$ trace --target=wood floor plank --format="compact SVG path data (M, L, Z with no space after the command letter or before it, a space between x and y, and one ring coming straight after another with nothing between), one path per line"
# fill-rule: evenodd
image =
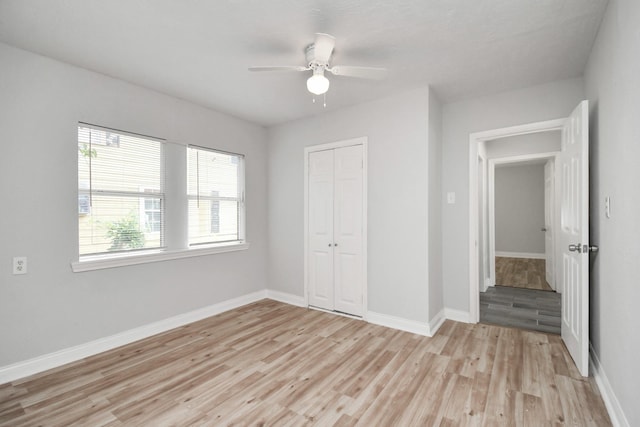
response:
M406 405L405 410L398 421L398 425L427 425L430 418L434 420L441 417L441 407L446 401L444 397L448 381L451 375L445 371L449 361L449 357L433 354L430 359L431 363L428 369L423 380L413 394L412 398Z
M488 325L471 325L446 320L433 339L370 324L362 321L264 300L27 378L0 386L0 426L43 426L214 425L337 425L341 426L406 425L477 426L510 425L555 425L566 424L608 426L610 421L594 380L581 377L558 336Z
M540 420L545 418L544 406L541 397L532 395L527 393L521 393L523 408L522 406L523 420L523 425L526 427L534 427L540 425Z
M543 355L545 346L548 347L548 342L545 335L539 334L528 333L524 335L523 366L522 391L530 395L540 397L542 396L540 380L544 377L540 371L545 362Z

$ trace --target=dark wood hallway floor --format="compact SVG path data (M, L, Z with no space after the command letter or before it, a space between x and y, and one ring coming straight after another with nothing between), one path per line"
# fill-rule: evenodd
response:
M550 333L560 334L561 310L561 294L554 292L499 286L495 286L480 294L480 322Z
M502 257L495 257L496 286L502 286L549 291L553 291L545 279L545 259L533 259Z

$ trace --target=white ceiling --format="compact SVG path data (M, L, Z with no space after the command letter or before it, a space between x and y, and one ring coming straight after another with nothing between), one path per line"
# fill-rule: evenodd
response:
M264 125L273 125L429 84L443 101L447 102L581 75L604 12L606 0L235 0L0 0L0 41L178 97ZM332 76L325 109L320 101L314 104L305 86L306 73L249 73L247 67L253 65L304 65L304 48L313 41L315 32L326 32L337 37L332 64L388 67L389 76L382 83Z

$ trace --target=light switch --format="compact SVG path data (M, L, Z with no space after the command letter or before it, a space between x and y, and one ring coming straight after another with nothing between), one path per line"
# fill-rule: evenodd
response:
M455 204L455 192L448 192L447 195L447 203L450 204Z
M611 208L610 197L608 196L606 197L605 198L605 216L608 220L611 216Z

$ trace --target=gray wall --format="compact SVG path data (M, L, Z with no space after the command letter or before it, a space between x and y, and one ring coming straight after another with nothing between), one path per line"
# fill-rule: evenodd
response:
M539 132L535 133L502 138L485 142L486 152L488 158L496 158L530 154L555 152L560 151L561 145L561 131L547 131L545 132Z
M443 192L456 192L456 204L443 204L443 275L445 307L456 310L469 312L469 137L470 133L546 120L567 117L584 96L582 78L576 78L479 98L447 104L443 105Z
M422 322L429 321L428 274L428 153L429 89L425 88L405 93L372 102L296 121L269 129L269 257L269 288L300 296L304 295L304 229L303 225L304 191L304 147L364 136L368 137L368 306L370 311Z
M545 244L544 233L540 230L544 225L544 164L511 164L495 167L495 173L494 197L495 203L495 250L501 252L531 253L544 255L545 251Z
M0 367L107 336L266 288L266 133L263 128L130 84L0 44L0 198L2 205L0 214ZM165 138L182 143L192 143L246 154L247 235L252 247L244 251L73 274L69 264L78 258L77 193L77 121L83 121ZM28 275L12 276L12 256L28 256Z
M585 72L585 86L591 109L591 186L590 190L591 242L600 246L600 252L593 259L591 275L591 341L596 354L627 418L630 426L640 425L640 366L637 360L640 353L640 336L637 325L638 305L640 301L640 222L637 217L640 210L640 168L638 164L640 157L640 40L638 29L640 18L640 3L636 0L610 0L607 10ZM607 196L611 198L611 219L604 216L604 200Z

